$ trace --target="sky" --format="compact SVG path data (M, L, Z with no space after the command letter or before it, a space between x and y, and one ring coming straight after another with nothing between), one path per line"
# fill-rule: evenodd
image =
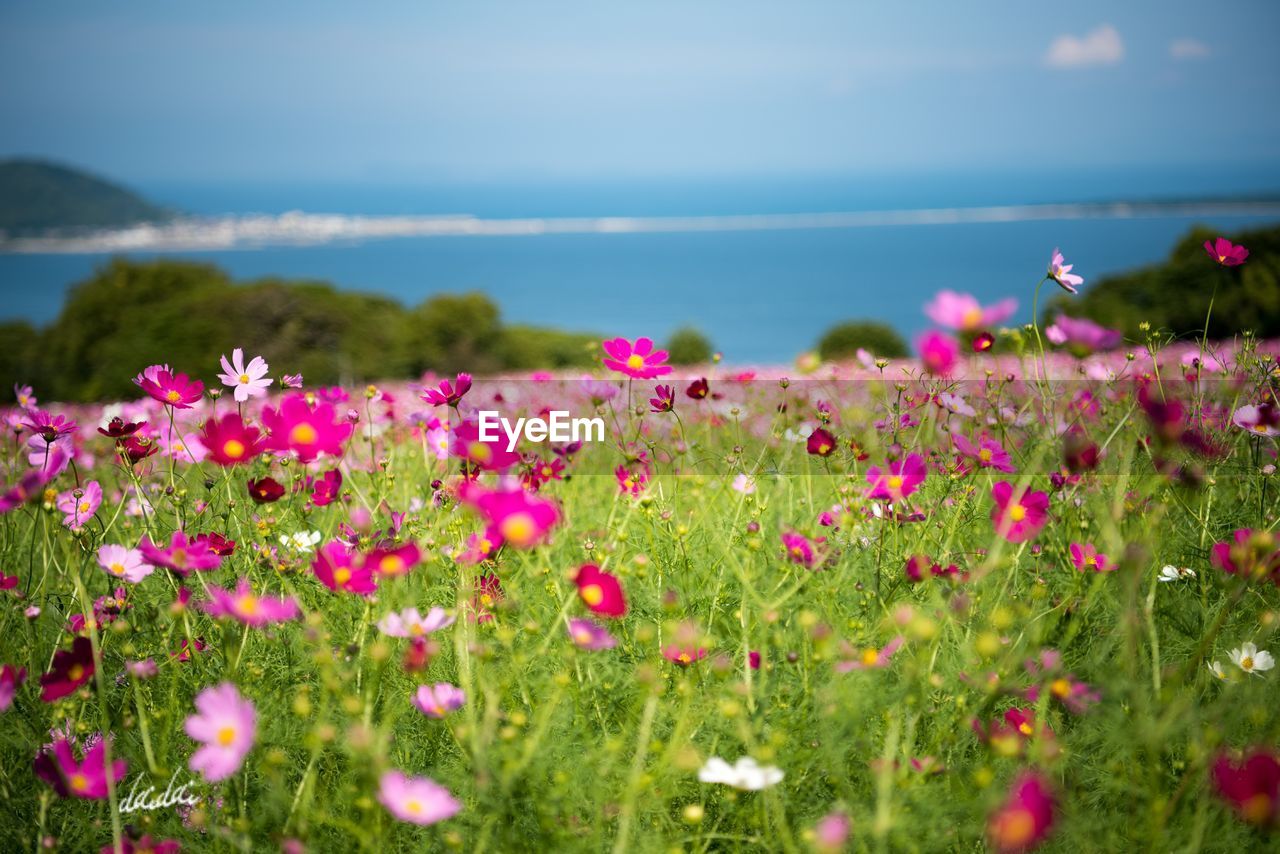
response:
M362 183L820 175L1007 169L1061 169L1161 164L1280 164L1280 4L1273 0L1009 2L854 2L850 0L643 0L407 2L259 2L175 3L170 0L0 0L0 156L33 155L67 161L136 185L167 181L321 181Z

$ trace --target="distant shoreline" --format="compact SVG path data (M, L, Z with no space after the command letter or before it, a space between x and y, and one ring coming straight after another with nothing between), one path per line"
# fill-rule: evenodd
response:
M425 215L379 216L292 212L276 215L254 214L211 217L180 217L161 223L146 223L120 228L0 239L0 254L84 254L141 252L168 253L319 245L417 237L522 237L571 234L632 234L872 228L876 227L1095 219L1130 219L1167 217L1280 216L1280 198L1243 199L1215 199L983 206L821 213L684 216L616 217L485 218L468 215Z

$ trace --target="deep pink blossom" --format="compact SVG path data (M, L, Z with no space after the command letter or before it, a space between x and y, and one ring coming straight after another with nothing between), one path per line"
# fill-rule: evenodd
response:
M333 405L329 403L319 403L313 408L309 405L305 394L295 393L285 397L278 409L267 406L262 409L262 421L269 433L266 447L281 452L294 452L302 463L313 461L322 453L337 457L343 455L343 446L354 430L354 426L349 420L338 420Z
M977 299L970 294L944 289L936 294L933 300L925 306L925 314L934 322L941 326L958 331L973 332L998 325L1013 315L1017 309L1017 299L1008 298L986 307L981 306Z
M248 626L259 628L272 623L284 622L299 618L299 606L293 597L277 597L265 595L254 595L248 578L239 578L234 592L211 585L207 586L211 600L203 604L203 609L213 617L230 617Z
M866 497L877 500L898 501L916 492L927 476L927 467L924 459L921 455L913 453L902 459L891 461L882 469L878 466L870 466L865 477L870 486Z
M614 339L604 341L602 345L606 355L603 361L605 367L636 379L653 379L671 373L674 368L663 364L669 355L666 351L654 350L652 340L645 337L638 338L633 345L629 340L619 337Z
M1243 264L1249 256L1249 250L1243 246L1234 244L1226 238L1219 237L1214 240L1205 242L1204 247L1208 255L1222 266L1238 266Z
M63 738L56 739L50 747L38 754L33 767L35 774L51 786L60 797L73 797L98 800L107 798L109 793L106 762L107 738L98 733L92 740L94 745L85 751L81 762L76 761L71 741ZM127 774L127 762L121 758L111 762L111 781L119 783Z
M1016 493L1013 485L1006 481L1000 481L993 486L992 495L995 502L991 517L998 534L1013 543L1020 543L1035 538L1047 523L1049 498L1045 492L1025 490Z
M209 541L196 538L189 539L183 531L175 531L171 537L169 546L166 548L152 542L147 535L143 536L139 549L145 561L154 567L167 569L184 578L193 571L209 571L219 567L222 559L210 546Z
M204 387L202 381L190 379L186 374L173 374L167 366L153 365L135 378L134 382L152 398L175 409L187 409L200 400Z

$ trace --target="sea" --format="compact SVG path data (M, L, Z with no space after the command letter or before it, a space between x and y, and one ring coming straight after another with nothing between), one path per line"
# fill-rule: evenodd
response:
M972 293L985 302L1012 296L1020 300L1020 319L1030 319L1032 292L1058 246L1087 282L1162 260L1187 229L1200 224L1226 235L1280 221L1280 165L1196 166L1048 171L676 180L524 180L411 183L158 182L135 187L149 198L190 215L211 218L297 211L355 217L467 215L487 223L617 220L636 226L455 235L333 239L301 245L249 244L207 249L0 254L0 320L23 319L42 325L55 319L69 290L117 253L139 258L178 257L216 263L239 281L268 276L329 281L338 287L384 294L411 306L438 292L483 291L498 303L505 321L632 337L647 335L660 341L678 327L693 326L707 335L729 364L784 364L814 346L826 328L844 319L880 319L911 339L929 326L921 308L941 288ZM1269 203L1195 207L1203 199ZM1104 213L1070 206L1108 203ZM1039 205L1063 206L1061 214L1034 210ZM752 228L740 227L742 217L754 217ZM974 208L995 213L968 217Z

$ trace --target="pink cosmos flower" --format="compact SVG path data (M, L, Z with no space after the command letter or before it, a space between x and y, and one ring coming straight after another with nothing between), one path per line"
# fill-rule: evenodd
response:
M327 587L336 592L348 592L364 596L371 595L376 589L376 581L372 567L365 565L341 540L333 540L317 551L312 567L314 574Z
M97 554L97 562L110 576L136 584L153 572L153 567L147 564L140 550L127 548L121 545L106 544L99 548Z
M1025 772L1015 780L1004 803L989 820L989 830L992 846L997 851L1010 854L1031 850L1046 838L1054 824L1056 801L1048 782L1035 771Z
M1080 571L1091 569L1095 572L1110 572L1116 569L1117 565L1110 561L1106 555L1098 553L1096 547L1091 543L1082 544L1076 543L1071 543L1069 549L1072 562L1076 569Z
M63 520L64 526L73 530L83 528L94 515L100 507L103 495L101 487L97 481L89 481L83 487L62 493L58 496L57 505L58 510L65 514Z
M706 657L708 651L704 648L696 646L679 644L668 644L662 648L662 654L665 659L682 667L687 667L691 664Z
M1280 436L1280 409L1269 403L1258 405L1245 405L1235 410L1232 416L1232 423L1254 435L1273 437Z
M255 357L245 366L242 348L234 348L230 363L223 354L220 361L224 373L217 375L224 385L234 389L234 400L243 403L254 397L265 397L273 380L265 377L269 369L268 363L260 356Z
M184 726L187 736L203 744L192 756L189 762L190 770L201 774L208 782L217 782L229 777L237 772L254 743L256 735L256 709L251 701L241 696L234 684L226 682L204 690L195 697L196 713L186 719Z
M181 843L176 840L162 840L154 839L150 834L145 834L137 839L126 835L121 840L121 854L178 854L181 850ZM117 854L114 844L107 844L100 849L99 854Z
M924 459L921 455L913 453L904 458L890 462L883 470L877 466L869 467L866 477L870 487L866 497L877 500L899 501L915 492L927 477L927 467Z
M61 798L71 796L86 799L104 799L108 797L108 786L106 760L107 740L99 733L91 737L93 744L84 754L81 762L76 762L71 741L64 738L57 738L52 745L38 754L32 766L35 774L49 784ZM111 772L112 780L117 783L123 779L127 772L126 760L119 759L112 762Z
M1045 329L1045 335L1051 343L1061 346L1065 345L1089 352L1103 351L1113 349L1122 343L1123 337L1120 331L1105 328L1086 318L1075 318L1065 315L1059 315L1052 324Z
M619 465L614 472L621 493L637 497L643 494L649 479L649 472L647 466L639 466L629 467L625 465Z
M937 376L945 376L950 374L957 364L960 351L959 345L952 337L933 329L917 338L916 345L923 366L928 372Z
M143 536L139 549L145 561L156 568L166 568L183 578L193 571L209 571L219 567L222 559L211 547L208 540L197 538L189 539L183 531L174 531L167 549L152 542L147 535Z
M422 552L415 543L406 543L398 546L388 545L380 546L367 553L361 562L382 577L393 577L404 576L422 560Z
M845 673L857 670L872 669L880 669L888 666L896 652L902 647L904 640L903 636L898 636L893 639L882 649L871 647L866 648L857 657L844 660L834 665L837 672Z
M1243 264L1249 255L1249 250L1242 246L1234 244L1226 238L1219 237L1214 240L1205 242L1204 247L1208 255L1222 266L1238 266Z
M391 637L419 637L446 628L454 623L455 618L439 607L432 607L424 618L416 608L410 608L398 613L394 612L387 614L377 625L381 632Z
M622 337L601 342L606 355L603 361L605 367L634 378L644 380L657 378L672 372L673 368L662 363L669 357L666 351L654 350L652 340L645 337L638 338L634 344Z
M818 821L814 828L814 845L819 854L837 854L845 850L845 846L851 831L852 823L848 815L839 811L828 814Z
M993 486L992 495L996 505L991 514L992 521L998 534L1013 543L1020 543L1035 538L1047 523L1049 499L1047 493L1036 491L1023 491L1016 494L1013 485L1006 481L1000 481Z
M203 382L196 380L192 380L185 374L173 374L167 365L153 365L137 376L134 381L144 392L154 399L175 409L188 409L201 398L204 390Z
M520 462L522 458L518 451L507 449L507 440L501 435L501 431L487 433L490 438L482 440L478 421L470 417L460 422L453 431L451 449L454 455L485 470L503 472Z
M334 405L327 403L318 403L313 410L307 403L307 395L298 393L285 397L277 410L267 406L262 409L262 422L269 432L267 447L280 452L294 452L301 462L312 462L322 453L337 457L343 454L343 445L353 432L355 426L347 420L336 420Z
M545 540L559 519L559 512L553 502L530 494L522 489L509 489L489 490L473 484L462 493L462 500L477 510L488 524L484 536L493 544L506 544L519 549L531 548Z
M1276 548L1275 536L1265 531L1255 533L1252 529L1245 528L1234 530L1231 541L1216 543L1211 548L1210 556L1212 565L1231 575L1235 575L1247 580L1261 581L1268 580L1280 587L1280 549Z
M1055 281L1065 290L1073 294L1077 294L1079 285L1083 284L1083 278L1070 272L1074 265L1065 264L1065 258L1059 249L1055 248L1048 267L1047 277Z
M212 599L201 606L207 613L215 617L230 617L248 626L260 628L271 623L286 622L299 617L299 606L293 597L258 596L253 593L249 580L243 577L238 580L235 591L229 591L213 585L208 585L208 592Z
M445 788L429 778L409 777L398 771L388 771L380 777L378 799L396 819L426 826L448 819L460 811L462 805Z
M423 389L419 399L434 406L447 405L455 408L472 386L472 377L466 373L458 373L455 380L456 386L451 384L448 379L442 380L437 389Z
M950 329L967 332L976 332L984 328L995 326L1012 316L1017 310L1017 299L1008 298L984 308L973 295L945 289L937 294L933 300L925 306L925 313L933 322Z
M1015 470L1010 455L998 441L985 433L975 442L958 433L954 433L952 438L957 450L964 456L973 460L982 468L992 468L1009 474Z
M202 427L201 442L207 450L208 458L220 466L228 466L250 461L262 451L263 442L258 428L246 425L238 413L232 412L219 419L209 419Z
M442 719L450 712L462 707L465 702L465 692L449 683L441 682L433 686L425 685L420 685L412 698L413 705L426 716L437 719Z
M5 663L0 669L0 712L5 712L10 708L18 688L26 681L27 671L25 667L16 667Z
M303 375L299 374L290 374L282 377L282 385L287 388L295 389L299 389L303 387Z
M61 448L55 446L48 452L48 458L42 466L26 473L17 484L0 493L0 514L9 512L41 496L45 487L64 469L71 457Z
M1256 747L1238 761L1224 753L1215 758L1212 768L1212 778L1215 790L1244 821L1264 828L1274 825L1280 816L1280 761L1269 748Z
M655 397L649 399L651 411L655 413L664 413L674 411L675 395L675 391L674 386L668 385L655 385Z
M78 429L78 424L62 415L56 415L36 409L29 411L26 420L19 422L20 426L24 427L43 440L44 445L49 445L74 433Z
M578 648L593 651L612 648L616 646L616 639L610 634L606 628L588 619L569 619L567 627L569 637Z
M25 410L31 411L35 409L38 401L34 396L33 389L30 385L23 385L15 383L13 388L16 401L21 408Z

